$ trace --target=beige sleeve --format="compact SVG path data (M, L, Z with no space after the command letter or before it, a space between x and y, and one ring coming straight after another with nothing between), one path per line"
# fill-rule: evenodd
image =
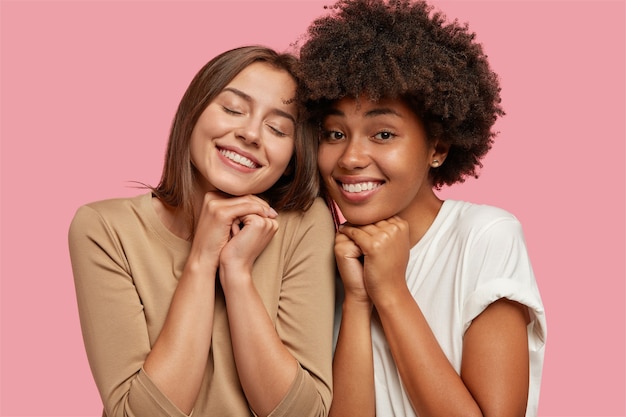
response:
M281 290L276 328L280 338L300 364L299 372L290 390L279 406L272 412L271 417L288 416L310 417L327 416L332 398L332 340L334 305L334 290L335 263L333 250L335 229L328 208L319 198L311 209L305 214L297 230L285 237L292 240L288 244L286 268Z
M108 417L133 416L137 417L184 416L156 387L141 368L150 350L147 326L142 304L136 288L118 235L95 209L85 205L77 211L69 229L69 246L82 331L88 360Z

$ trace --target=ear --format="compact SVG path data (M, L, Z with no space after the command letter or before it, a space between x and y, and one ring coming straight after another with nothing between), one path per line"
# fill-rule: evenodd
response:
M437 140L432 144L429 162L432 168L437 168L443 164L448 154L449 149L450 145L439 140Z

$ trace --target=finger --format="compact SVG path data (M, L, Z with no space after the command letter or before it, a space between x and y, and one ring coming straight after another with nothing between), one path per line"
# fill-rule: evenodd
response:
M335 244L338 244L344 242L351 242L351 239L345 234L340 231L336 233L335 240Z
M231 226L231 236L233 237L237 235L240 231L242 226L241 220L237 218L233 222Z
M347 235L350 236L355 230L359 230L363 232L368 235L374 235L380 232L388 222L384 220L373 224L355 226L346 224L340 226L339 231L343 232L345 230Z
M245 202L258 204L263 207L269 212L273 212L273 216L277 213L270 206L268 202L257 196L253 195L248 195L235 197L229 196L221 192L213 191L205 193L204 198L204 203L207 204L213 201L218 202L217 205L231 206L243 203Z
M364 239L366 234L367 235L374 237L381 234L387 234L391 235L395 234L399 231L402 231L408 228L408 223L400 217L395 216L388 219L382 220L372 224L360 226L346 226L344 229L346 230L346 234L350 236L362 236ZM359 230L365 234L354 231Z
M210 200L225 200L231 198L231 196L221 191L217 190L213 191L206 192L204 198Z
M350 237L354 230L359 230L365 226L354 226L346 224L344 224L339 227L338 232L346 236Z
M363 255L361 250L358 245L347 236L341 233L337 233L335 241L335 245L334 249L335 255L337 259L344 258L358 258Z
M388 224L384 225L372 225L365 230L365 227L355 227L345 230L345 234L357 245L358 245L365 256L380 254L382 250L392 250L396 246L395 243L399 237L404 235L400 231L400 227L392 224Z
M244 216L241 220L241 229L245 229L247 230L252 229L264 232L275 232L278 228L278 220L273 219L252 214Z
M360 246L365 243L374 236L377 232L378 228L372 225L372 227L360 226L359 227L347 226L343 227L338 231L342 234L346 236L355 243Z
M397 227L403 229L408 226L408 222L405 221L405 220L398 216L394 216L390 218L377 223L380 227L392 226Z
M246 199L238 199L235 201L229 201L235 199L230 199L226 200L210 200L206 202L203 208L203 212L226 223L230 226L235 219L242 218L247 215L254 214L263 217L274 218L278 215L272 208L267 205L254 200Z
M267 216L273 218L277 216L277 212L270 206L268 202L259 197L255 195L248 195L244 196L235 198L235 200L239 199L243 199L252 202L250 203L255 203L259 204L266 210Z

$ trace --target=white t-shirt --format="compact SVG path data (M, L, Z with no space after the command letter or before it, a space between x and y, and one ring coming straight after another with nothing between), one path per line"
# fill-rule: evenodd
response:
M456 371L460 372L464 334L474 319L491 303L501 298L513 300L528 307L531 321L527 328L530 354L530 386L526 417L536 416L543 363L546 326L543 305L528 256L520 223L513 215L499 208L458 201L447 200L443 204L434 222L419 242L411 249L406 277L409 288L430 326L442 349ZM400 377L390 352L380 323L374 314L372 330L377 417L410 417L416 415L402 386Z

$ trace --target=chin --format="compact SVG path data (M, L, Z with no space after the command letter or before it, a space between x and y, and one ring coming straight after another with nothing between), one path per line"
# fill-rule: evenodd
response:
M223 193L227 194L234 197L242 196L250 194L257 194L256 190L252 189L249 187L242 187L241 184L234 185L230 184L221 184L217 183L219 184L214 184L215 188Z
M369 210L366 211L362 210L349 209L345 211L341 210L341 213L348 223L353 224L351 225L361 226L375 223L392 216L382 217L380 212L373 212Z

